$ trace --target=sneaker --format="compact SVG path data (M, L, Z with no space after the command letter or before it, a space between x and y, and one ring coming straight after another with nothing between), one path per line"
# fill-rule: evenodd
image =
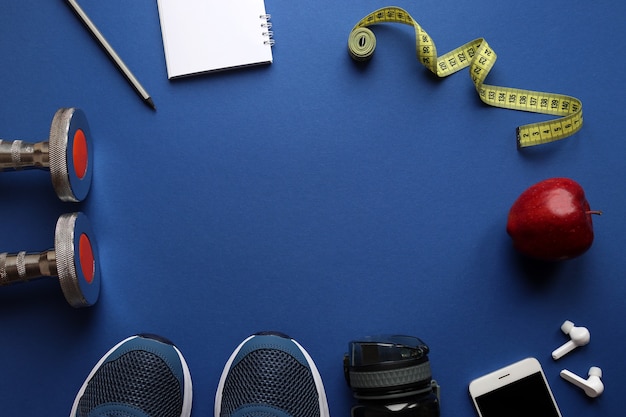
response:
M215 402L215 417L329 417L328 405L321 377L312 359L302 346L286 335L274 332L266 332L253 335L244 340L231 355L225 366L219 382Z
M123 340L106 353L95 366L78 392L69 417L189 417L191 413L192 395L192 384L189 369L181 353L170 341L154 335L136 335Z

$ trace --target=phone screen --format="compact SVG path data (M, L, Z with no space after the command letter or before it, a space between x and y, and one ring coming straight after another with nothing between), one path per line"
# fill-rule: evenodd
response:
M476 397L476 402L482 416L485 417L529 417L533 416L550 417L559 417L559 414L555 406L549 391L541 373L537 372L528 376L482 395Z

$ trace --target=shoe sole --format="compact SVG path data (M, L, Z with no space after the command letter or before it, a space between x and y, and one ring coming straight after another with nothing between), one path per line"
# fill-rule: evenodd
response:
M177 353L182 365L184 381L183 404L183 408L180 417L190 417L191 413L193 391L192 386L192 382L189 368L180 350L174 345L167 342L163 339L152 337L147 337L147 338L171 345ZM123 340L110 349L97 363L93 368L81 387L75 399L71 410L70 417L75 417L77 412L79 402L85 391L88 384L98 370L114 351L127 342L142 336L134 335Z
M315 383L318 399L320 411L320 417L330 417L327 399L321 376L312 358L306 350L294 339L281 334L274 334L274 336L288 339L297 346L304 356L311 371ZM258 335L251 335L242 342L238 346L231 355L225 365L219 381L215 400L214 413L214 417L220 417L221 411L222 393L228 373L234 360L244 345L250 340ZM268 333L264 333L266 336Z

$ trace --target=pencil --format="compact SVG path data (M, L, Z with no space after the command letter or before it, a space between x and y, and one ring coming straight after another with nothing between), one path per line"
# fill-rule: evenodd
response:
M149 94L126 65L97 28L75 0L67 0L67 2L72 8L77 15L92 34L98 41L103 48L138 94L141 96L142 100L152 108L156 110L153 100Z

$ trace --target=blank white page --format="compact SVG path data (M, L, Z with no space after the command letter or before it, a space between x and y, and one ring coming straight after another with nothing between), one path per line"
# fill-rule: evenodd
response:
M264 0L158 0L159 15L168 75L169 79L212 71L221 70L250 65L272 63L272 49L269 43L268 28L264 26L266 14Z

